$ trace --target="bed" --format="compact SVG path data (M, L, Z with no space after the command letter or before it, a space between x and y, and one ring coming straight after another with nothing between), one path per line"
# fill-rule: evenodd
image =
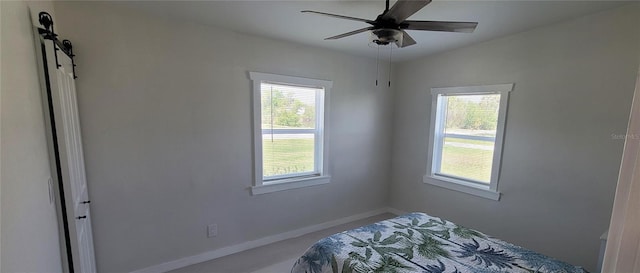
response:
M335 273L370 272L399 273L410 272L433 273L494 273L498 272L585 273L583 269L518 246L490 237L478 231L461 226L446 220L421 213L412 213L336 234L322 239L310 247L295 263L291 273Z

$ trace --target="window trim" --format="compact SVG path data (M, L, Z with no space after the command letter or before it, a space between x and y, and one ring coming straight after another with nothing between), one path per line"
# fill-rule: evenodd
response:
M249 77L252 82L252 106L253 140L253 163L254 181L250 191L252 195L262 194L329 183L331 178L329 174L328 165L329 152L328 149L328 121L329 97L330 91L333 85L333 81L255 72L249 72ZM316 92L316 111L321 110L323 113L316 116L316 128L309 132L315 134L315 139L314 148L317 152L315 154L314 162L316 162L315 170L311 172L297 174L294 176L286 175L270 177L269 179L264 179L263 172L262 136L263 132L261 121L261 83L264 82L286 85L297 85L303 87L324 88L324 92ZM285 131L288 129L274 129L280 131Z
M428 150L427 167L426 173L423 178L423 182L429 184L478 196L498 201L500 198L501 194L498 190L498 182L500 174L503 145L506 117L508 106L509 94L513 89L514 83L506 84L474 86L431 88L432 99ZM441 128L437 131L441 131L443 125L438 110L442 108L442 100L438 99L442 95L480 95L482 94L501 94L500 99L496 134L494 142L494 152L492 162L492 167L491 178L488 185L474 180L445 175L444 176L433 172L441 168L435 165L440 163L440 160L434 161L434 151L441 151L442 148L440 143L436 143L436 128Z

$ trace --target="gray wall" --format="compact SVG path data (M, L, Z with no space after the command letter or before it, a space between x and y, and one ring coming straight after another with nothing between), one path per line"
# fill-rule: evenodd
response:
M392 93L386 88L375 88L375 60L354 57L330 51L254 37L182 21L154 17L119 7L117 3L54 2L58 17L56 23L66 30L63 35L73 41L78 67L77 86L88 182L92 203L93 226L98 270L102 272L120 272L134 270L271 235L383 207L388 204L387 184L390 172ZM251 84L247 71L254 71L334 80L330 103L330 169L333 183L325 185L255 196L251 196L248 189L252 184L251 127ZM206 238L206 224L218 223L220 235L211 239Z
M624 140L612 140L612 134L625 134L634 87L640 48L640 9L638 3L629 6L526 32L398 65L394 125L391 192L391 206L402 210L427 212L482 231L506 240L593 270L597 261L599 237L608 227ZM429 120L431 102L430 87L440 87L493 84L515 83L508 111L499 189L504 196L497 202L421 183L426 168Z
M45 135L45 127L37 65L34 39L29 11L30 7L37 11L46 10L53 14L50 2L46 3L35 3L0 1L1 50L0 103L0 161L1 184L0 224L1 272L61 272L56 212L54 205L50 204L47 181L51 174L49 165Z

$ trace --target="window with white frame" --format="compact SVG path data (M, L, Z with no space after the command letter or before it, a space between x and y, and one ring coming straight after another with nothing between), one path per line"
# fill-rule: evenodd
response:
M432 88L432 105L429 152L429 160L424 182L459 191L496 200L500 197L497 186L500 170L502 147L509 92L513 90L513 84L439 88Z
M252 189L252 194L258 194L328 183L326 133L327 99L329 91L332 86L331 81L253 72L250 72L250 77L253 82L253 110L255 183Z

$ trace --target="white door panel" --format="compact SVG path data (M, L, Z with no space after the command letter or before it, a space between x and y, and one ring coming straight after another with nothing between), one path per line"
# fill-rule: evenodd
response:
M64 223L64 235L66 239L64 246L64 255L70 264L65 267L65 271L88 273L96 271L91 223L90 205L86 177L83 153L75 83L72 60L61 50L55 51L53 42L42 38L38 36L37 44L42 73L45 75L43 82L43 89L46 108L45 112L48 128L48 135L51 139L49 144L52 163L59 174L55 176L55 182L62 186L57 193L61 202L58 207L60 211L60 221Z

